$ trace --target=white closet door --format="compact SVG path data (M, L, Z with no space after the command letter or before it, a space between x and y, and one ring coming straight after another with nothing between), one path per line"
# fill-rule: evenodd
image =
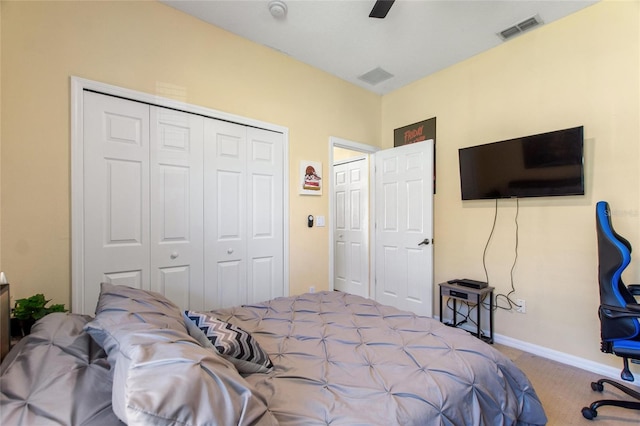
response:
M261 129L247 128L247 196L247 252L248 266L247 286L248 298L245 303L253 303L279 297L284 295L283 212L283 175L284 171L282 134Z
M184 308L201 309L250 303L284 295L284 171L284 136L280 133L262 130L110 96L85 91L83 101L83 250L81 295L74 294L74 311L90 314L94 312L99 292L99 284L104 281L157 291Z
M205 196L204 212L205 236L205 309L211 309L226 306L233 306L245 303L248 298L246 280L247 266L246 221L247 213L246 196L247 192L246 175L246 128L235 124L216 120L206 119L205 124L205 148L204 152L205 168L204 190Z
M206 119L205 127L205 309L233 306L260 301L284 295L283 258L283 147L281 134L216 120Z
M89 92L84 92L84 171L83 175L84 183L84 285L80 303L83 313L91 314L95 312L101 281L147 289L150 287L149 219L149 107L143 104Z
M150 152L151 182L151 289L164 295L183 308L203 310L204 287L203 228L203 117L173 110L151 106L150 110L151 124L150 134L151 148Z

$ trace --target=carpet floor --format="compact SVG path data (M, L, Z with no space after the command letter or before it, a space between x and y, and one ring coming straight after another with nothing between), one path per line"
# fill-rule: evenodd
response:
M591 389L591 382L596 381L602 377L593 373L544 358L513 348L504 345L494 344L495 348L502 352L524 371L532 383L542 403L548 418L548 426L567 426L574 425L595 426L640 425L640 411L607 406L601 407L597 410L597 417L592 420L585 419L581 412L582 408L599 399L615 399L634 400L612 386L605 384L603 393L596 392ZM640 388L632 386L633 389L640 392Z

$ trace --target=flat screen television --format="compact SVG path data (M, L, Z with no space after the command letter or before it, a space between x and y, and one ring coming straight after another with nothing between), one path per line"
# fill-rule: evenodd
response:
M462 200L578 195L584 195L583 126L459 149L459 162Z

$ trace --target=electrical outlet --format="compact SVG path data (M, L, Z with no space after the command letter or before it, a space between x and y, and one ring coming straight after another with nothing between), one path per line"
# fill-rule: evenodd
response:
M315 286L310 286L309 289L309 293L315 293Z
M526 301L523 299L517 299L516 302L517 305L520 305L516 307L516 312L521 313L526 313Z

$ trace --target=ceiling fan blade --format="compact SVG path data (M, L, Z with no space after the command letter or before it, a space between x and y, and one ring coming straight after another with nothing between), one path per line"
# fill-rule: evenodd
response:
M368 17L377 18L381 18L379 19L385 18L395 0L377 0L372 9Z

